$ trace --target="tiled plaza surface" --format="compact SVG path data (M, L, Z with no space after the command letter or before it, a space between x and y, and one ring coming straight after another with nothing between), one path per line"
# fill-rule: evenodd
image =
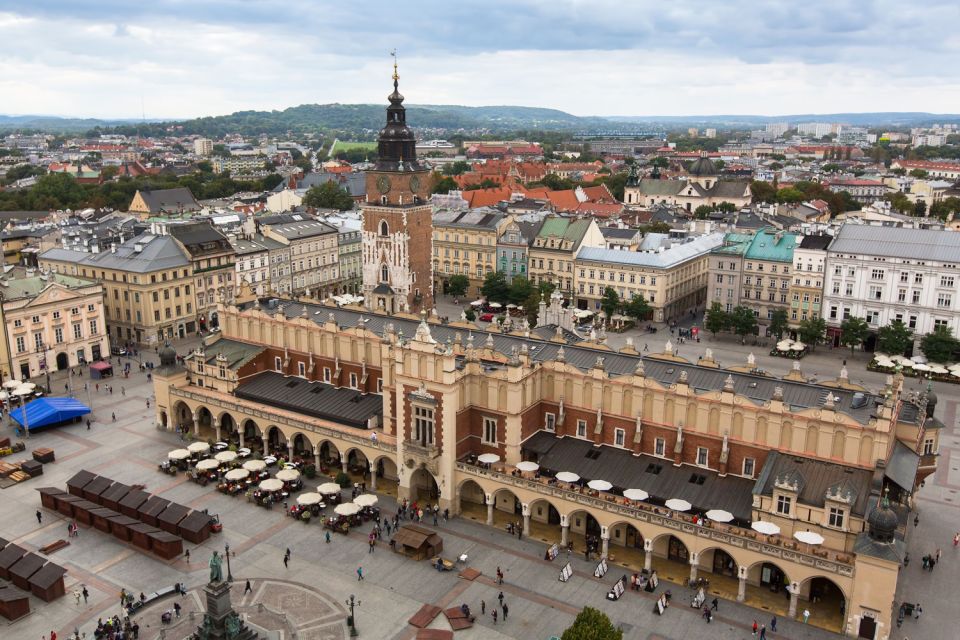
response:
M723 599L710 627L688 604L692 594L687 588L663 582L672 591L674 604L662 617L653 613L654 596L628 591L617 603L604 599L613 582L631 569L612 564L604 580L593 579L594 562L584 562L582 555L569 558L575 573L566 584L556 579L564 556L551 563L543 560L545 544L538 538L518 540L502 531L464 517L439 525L447 557L468 553L468 564L484 574L471 582L392 553L384 542L368 554L366 531L334 536L326 545L319 523L304 524L283 516L281 509L266 510L187 481L183 475L169 476L157 472L157 464L179 443L175 435L155 430L153 410L145 407L152 388L143 374L135 373L128 380L114 379L114 394L91 391L95 420L91 431L77 425L36 434L27 442L28 450L42 446L55 449L58 462L45 466L43 476L0 491L0 535L33 551L66 535L66 519L45 509L39 526L34 514L40 505L36 487L61 487L78 469L88 469L122 482L145 484L147 491L219 514L225 529L200 546L190 545L191 560L161 561L93 529L81 527L80 536L50 558L67 568L67 596L47 605L31 596L31 615L2 629L2 638L36 639L55 630L61 639L77 628L91 637L97 618L117 614L120 589L137 594L183 581L190 590L183 615L189 620L189 610L198 611L210 553L231 544L234 602L243 614L268 625L294 624L298 638L339 638L346 631L346 601L352 593L360 602L356 612L360 637L411 639L416 631L405 622L426 602L448 608L466 602L476 614L483 599L488 609L472 629L456 632L457 639L494 638L541 639L561 634L584 604L600 608L625 630L624 638L678 640L696 635L725 640L748 638L750 622L769 623L770 613ZM955 421L960 390L938 387L944 423L941 469L917 498L922 520L909 541L912 561L901 580L901 600L923 603L923 618L906 621L892 638L952 638L954 627L949 601L958 551L951 544L960 504L960 434ZM836 634L780 617L776 639L835 638ZM145 638L159 637L160 613L173 604L167 599L136 616ZM919 558L941 546L945 559L933 573L921 571ZM501 589L509 606L509 620L494 623L489 613ZM85 584L90 594L89 602L76 604L71 592ZM503 567L507 580L501 588L491 580L497 566ZM396 503L383 494L380 501L386 512ZM242 594L246 579L253 580L254 594ZM288 569L281 562L286 548L293 554ZM356 567L363 566L366 580L357 582ZM63 381L54 377L53 390L63 390ZM171 630L167 638L183 637ZM189 631L183 621L175 628ZM443 627L442 617L431 626Z

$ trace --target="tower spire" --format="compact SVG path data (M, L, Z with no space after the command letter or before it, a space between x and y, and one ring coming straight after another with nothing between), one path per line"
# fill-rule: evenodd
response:
M395 48L389 53L393 58L393 73L392 78L394 82L394 87L396 91L398 88L398 79L399 81L397 58L397 52Z

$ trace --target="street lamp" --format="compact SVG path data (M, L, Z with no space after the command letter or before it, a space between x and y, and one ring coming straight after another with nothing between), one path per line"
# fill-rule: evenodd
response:
M228 568L228 572L227 581L232 583L233 579L231 568L230 557L230 547L228 541L225 545L225 552Z
M350 637L357 637L358 633L355 621L355 607L360 606L362 601L356 600L354 595L352 593L344 603L349 607L350 614L347 621L349 629L349 633Z

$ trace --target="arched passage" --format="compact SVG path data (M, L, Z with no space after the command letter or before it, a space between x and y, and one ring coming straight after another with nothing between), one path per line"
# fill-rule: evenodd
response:
M264 449L261 430L255 421L251 419L245 419L242 424L242 432L241 442L245 446L262 453Z
M587 554L589 552L590 557L595 557L601 549L601 525L589 512L578 510L568 514L569 531L568 542L572 544L574 552Z
M312 459L312 445L304 434L298 432L294 434L292 440L294 456L303 459Z
M219 421L221 434L221 438L224 440L239 444L239 437L237 425L231 414L225 412L220 415Z
M791 584L790 577L781 567L774 563L766 561L762 561L753 564L748 568L746 573L747 583L745 593L745 603L756 608L763 608L784 616L788 614L790 603L790 592L788 588Z
M274 426L270 426L267 430L266 435L266 448L270 453L286 455L285 438L278 427Z
M560 512L552 503L545 499L536 499L529 504L530 525L528 535L533 538L537 538L548 544L561 543L561 524L562 520Z
M395 461L389 456L380 456L376 461L374 465L374 472L376 475L377 491L385 493L396 497L398 492L398 483L399 479L398 470Z
M500 488L493 495L493 500L494 508L493 512L494 520L492 524L498 527L503 528L510 524L515 525L522 524L523 515L522 502L510 489Z
M159 424L165 431L168 427L168 417L166 411L161 411L159 414Z
M410 499L425 504L433 505L438 503L440 495L438 483L431 473L424 467L420 467L412 472L410 479Z
M193 422L192 411L188 405L183 401L179 401L174 404L173 411L174 426L182 432L193 433Z
M486 494L484 490L478 483L473 480L468 479L461 483L458 489L457 502L458 510L461 516L483 523L487 520Z
M360 450L356 448L351 448L346 453L347 468L353 482L366 483L370 483L370 466L366 455Z
M326 440L321 442L319 450L320 460L320 471L325 474L331 473L336 474L337 471L341 470L341 466L340 452L337 446L332 441Z
M798 610L806 609L810 611L809 623L837 632L842 632L846 623L847 600L844 591L834 582L825 576L815 576L807 579L800 584L798 593L799 599Z
M651 546L652 557L651 562L652 567L662 579L681 584L686 584L690 577L690 549L683 540L673 534L663 534L654 539Z
M609 534L610 538L608 560L628 567L637 571L643 569L645 556L644 547L645 538L634 525L628 522L619 522L609 526Z

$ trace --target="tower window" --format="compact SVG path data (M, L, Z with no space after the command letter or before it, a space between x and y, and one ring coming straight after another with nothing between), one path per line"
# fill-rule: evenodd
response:
M387 224L386 220L381 220L379 227L379 234L382 236L388 236L389 234L388 224Z
M389 272L388 267L385 263L381 267L381 282L389 282Z

